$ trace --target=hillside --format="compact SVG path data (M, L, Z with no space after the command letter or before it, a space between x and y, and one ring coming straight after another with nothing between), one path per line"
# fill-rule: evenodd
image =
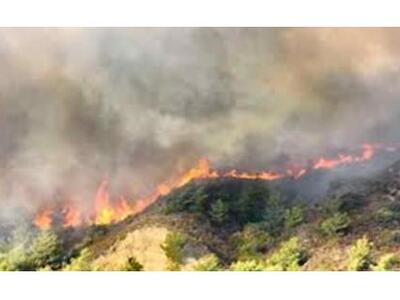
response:
M56 228L49 231L32 232L25 228L18 228L2 243L0 267L5 270L307 270L391 270L400 268L400 166L400 161L383 170L366 177L355 177L331 182L328 189L317 198L309 185L326 175L319 172L294 183L232 178L205 179L193 181L163 197L139 215L132 216L117 224L66 229ZM313 201L308 200L306 190L314 197ZM298 199L301 190L303 199Z

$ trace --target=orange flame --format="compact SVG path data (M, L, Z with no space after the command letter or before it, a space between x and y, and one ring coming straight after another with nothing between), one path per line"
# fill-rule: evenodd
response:
M378 149L392 152L399 149L396 147L389 147L378 145L366 144L362 146L362 151L358 155L340 154L334 158L330 158L322 157L314 161L309 168L298 166L290 168L281 173L269 171L265 171L257 173L240 172L234 169L224 173L219 173L211 168L207 159L200 159L196 165L185 173L172 179L158 185L154 191L145 197L133 201L129 201L125 198L121 197L116 201L111 201L108 189L107 181L102 181L97 190L94 199L94 216L91 217L83 215L77 208L71 205L65 206L63 212L63 223L64 227L78 226L86 223L103 224L114 223L141 212L160 197L168 194L173 190L186 184L195 179L206 178L229 177L247 179L276 180L287 177L298 178L302 176L312 169L329 169L352 163L370 160L375 154ZM47 208L37 214L33 222L39 229L49 229L52 225L52 217L53 213L51 209Z
M44 209L36 215L33 221L33 222L36 226L42 230L46 230L51 228L52 223L52 219L51 214L52 216L52 210L50 209Z
M81 214L79 210L75 207L71 206L65 206L63 210L63 225L65 228L70 227L74 227L78 226L82 224Z
M245 179L260 179L269 181L270 180L276 180L281 178L285 175L272 172L266 171L256 174L252 174L245 172L239 172L235 169L234 169L222 175L224 177L229 177Z
M171 184L170 188L180 187L195 179L202 178L214 178L219 177L219 176L216 171L211 171L210 168L209 163L207 159L200 159L197 164L196 166L191 169L185 174L180 178L178 179L176 184Z
M110 203L110 198L108 190L108 183L104 180L100 185L96 192L94 204L95 208L95 214L94 223L98 225L105 224L113 223L119 221L123 219L132 213L132 210L127 201L122 197L114 204Z
M315 169L330 169L338 166L347 164L355 162L360 162L369 160L373 157L375 153L377 148L381 148L378 145L374 147L375 146L368 144L363 145L363 150L361 154L357 156L339 154L337 158L330 159L328 158L321 158L316 161L312 168Z

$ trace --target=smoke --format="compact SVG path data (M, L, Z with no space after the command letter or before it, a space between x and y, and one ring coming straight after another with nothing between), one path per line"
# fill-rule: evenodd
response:
M400 112L399 98L400 94L400 31L396 29L275 29L209 28L55 29L0 29L0 202L2 216L14 216L20 205L34 212L43 203L66 199L88 205L99 182L107 177L113 190L133 195L146 193L172 173L186 169L201 157L208 157L216 167L233 167L261 170L282 159L291 158L307 159L333 149L351 148L367 141L378 142L398 142L400 133L397 129Z

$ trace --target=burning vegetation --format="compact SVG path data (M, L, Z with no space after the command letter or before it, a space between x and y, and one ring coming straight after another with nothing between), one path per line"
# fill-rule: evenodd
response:
M323 169L330 169L355 163L361 163L371 160L377 152L382 151L392 152L397 151L396 147L379 145L363 144L359 153L349 154L338 153L335 157L322 157L311 161L309 165L294 169L289 168L282 171L264 171L255 173L241 172L235 169L223 172L215 170L211 167L209 161L205 159L200 159L196 165L185 173L161 184L148 196L139 199L127 200L123 195L116 199L111 199L106 179L101 182L95 194L93 202L93 210L88 212L82 211L77 207L64 203L61 210L62 222L63 227L74 227L86 224L87 225L94 224L101 225L113 223L123 220L127 217L141 212L147 207L153 203L161 196L165 196L175 189L183 186L193 180L209 178L219 178L224 177L229 178L248 179L272 181L290 177L296 179L314 170ZM57 213L51 208L45 207L34 218L33 223L39 228L45 230L51 228L54 221L52 216Z
M399 106L400 84L398 29L368 29L222 28L20 29L0 28L0 53L4 58L0 73L0 270L84 270L113 269L134 270L159 269L236 270L360 269L395 268L398 262L396 225L400 224L397 162L400 156ZM155 260L140 254L149 244Z
M131 203L123 198L112 199L106 181L102 181L94 196L93 210L87 214L82 210L69 208L64 202L58 209L44 208L34 220L37 229L33 231L27 227L16 228L4 242L0 252L0 270L125 270L129 271L152 270L242 271L349 270L393 270L400 266L397 225L400 220L398 201L400 188L398 178L400 170L398 162L367 177L358 178L353 176L340 186L335 183L330 190L321 194L319 200L313 204L306 197L302 202L294 198L290 190L294 186L307 189L308 176L316 184L324 178L323 174L331 174L341 168L348 170L360 168L391 153L398 157L394 147L365 145L351 154L339 154L310 161L303 174L296 176L290 169L274 173L277 177L265 177L272 172L247 173L211 169L208 160L200 160L196 166L180 176L165 182L149 196Z

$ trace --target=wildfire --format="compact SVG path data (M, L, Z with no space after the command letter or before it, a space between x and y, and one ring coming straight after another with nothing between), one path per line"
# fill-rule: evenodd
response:
M245 172L241 173L234 169L234 170L228 172L223 174L222 176L225 177L229 177L247 179L254 179L273 180L279 179L285 176L285 175L267 171L262 172L258 174L253 174Z
M35 217L33 221L34 224L41 229L44 230L50 229L52 224L52 210L50 209L45 209L41 211L35 216Z
M108 183L104 179L101 183L97 190L95 197L94 204L95 215L94 219L94 223L98 225L111 223L123 220L128 216L139 212L141 209L138 208L138 204L140 200L136 201L135 205L131 205L126 198L121 196L117 201L111 202L109 193L108 188ZM161 194L157 194L157 198L158 196Z
M339 154L337 158L330 159L328 158L321 158L316 161L312 168L315 169L330 169L342 165L356 162L360 162L370 160L374 156L377 149L382 148L380 145L375 145L365 144L362 148L362 153L359 155L351 155Z
M110 197L108 189L108 184L106 180L101 182L94 196L94 215L90 216L85 215L75 207L71 205L66 205L62 211L64 227L71 227L78 226L85 223L104 224L114 223L141 212L160 197L168 194L173 190L186 184L195 179L207 178L228 177L247 179L257 179L270 181L287 177L298 178L306 174L309 170L316 169L329 169L353 163L368 161L376 154L377 150L383 150L391 152L398 150L394 147L385 147L381 145L364 144L360 153L351 155L339 153L336 157L322 157L314 161L308 166L298 166L290 168L281 172L271 171L265 171L257 173L240 172L235 169L227 172L219 172L211 168L207 159L200 159L194 167L184 173L158 185L154 191L145 197L129 201L123 197L113 201ZM53 209L47 208L40 211L35 217L33 222L39 229L47 229L51 228L53 221Z
M67 206L62 210L63 216L63 226L66 227L74 227L78 226L82 224L81 214L78 208L77 208L73 206Z

